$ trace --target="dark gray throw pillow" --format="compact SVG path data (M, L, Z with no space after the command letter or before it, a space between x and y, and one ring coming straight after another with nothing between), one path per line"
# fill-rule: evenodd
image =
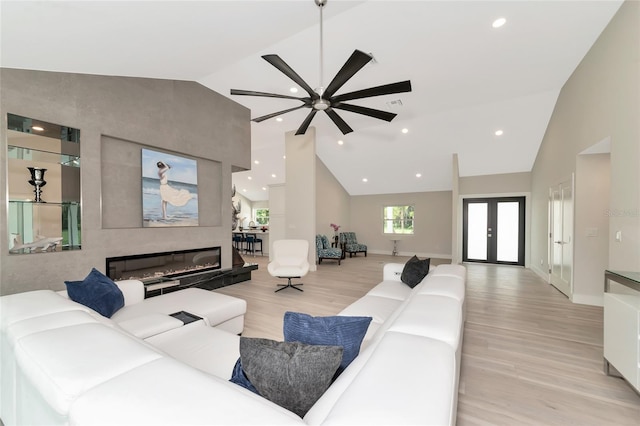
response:
M427 258L421 261L415 254L410 260L406 262L401 275L401 281L409 286L413 288L422 281L429 271L430 263L430 258Z
M243 371L252 384L262 396L279 405L303 417L329 386L333 376L341 362L343 353L342 347L334 346L309 345L298 342L278 342L268 339L240 337L240 357Z

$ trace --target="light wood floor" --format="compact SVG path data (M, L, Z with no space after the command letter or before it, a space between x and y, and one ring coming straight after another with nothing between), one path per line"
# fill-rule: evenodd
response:
M458 425L640 425L640 398L622 379L604 376L602 356L602 308L572 304L568 299L529 270L516 267L472 264L467 266L467 321L465 326L458 408ZM316 315L334 315L381 281L383 264L390 262L404 262L409 258L370 254L366 257L346 258L339 267L336 262L326 261L302 279L304 293L290 288L275 294L276 285L285 281L271 277L265 269L269 258L245 256L245 261L258 263L260 268L252 273L252 280L223 288L214 291L246 299L248 305L243 336L282 340L282 319L285 311L290 310ZM435 259L433 263L448 263Z

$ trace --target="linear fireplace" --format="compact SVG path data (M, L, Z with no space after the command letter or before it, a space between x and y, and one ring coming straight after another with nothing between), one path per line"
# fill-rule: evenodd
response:
M112 280L131 279L136 279L145 283L157 281L161 278L176 278L202 272L215 270L221 268L221 247L209 247L196 249L167 252L143 254L106 258L106 268L107 274Z
M145 287L146 298L169 292L191 287L197 287L211 290L251 279L251 271L257 269L257 265L251 264L234 265L232 269L221 269L221 247L208 247L196 249L175 251L170 252L152 253L106 258L106 267L107 275L115 281L129 279L136 279L142 281Z

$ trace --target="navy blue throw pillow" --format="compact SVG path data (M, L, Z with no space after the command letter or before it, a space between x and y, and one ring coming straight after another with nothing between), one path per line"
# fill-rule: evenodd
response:
M240 359L239 357L234 366L231 379L230 380L231 382L241 386L259 395L260 394L247 377L242 367L241 357Z
M93 267L88 276L82 281L65 281L69 298L74 301L84 305L96 311L105 317L109 318L117 311L124 306L124 297L122 292L113 281L94 268Z
M339 346L343 348L343 357L334 377L338 376L358 355L362 341L373 317L357 316L338 316L314 317L307 314L292 312L286 312L284 316L284 338L286 342L299 342L312 345L318 345Z

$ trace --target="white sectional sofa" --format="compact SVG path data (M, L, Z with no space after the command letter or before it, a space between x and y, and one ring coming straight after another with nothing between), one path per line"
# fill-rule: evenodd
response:
M202 294L174 293L142 301L125 290L125 311L109 319L52 291L43 290L0 297L0 362L1 372L0 417L6 426L17 424L123 425L250 424L455 424L462 338L464 324L465 268L458 265L441 265L435 268L413 289L400 282L403 264L386 264L383 281L339 314L374 317L359 354L303 418L229 381L234 364L239 355L239 337L235 332L238 321L226 299L210 305L203 304ZM192 312L206 319L185 325L167 327L164 331L152 330L153 318L163 324L166 314L181 310ZM214 313L210 306L226 306L228 315Z

